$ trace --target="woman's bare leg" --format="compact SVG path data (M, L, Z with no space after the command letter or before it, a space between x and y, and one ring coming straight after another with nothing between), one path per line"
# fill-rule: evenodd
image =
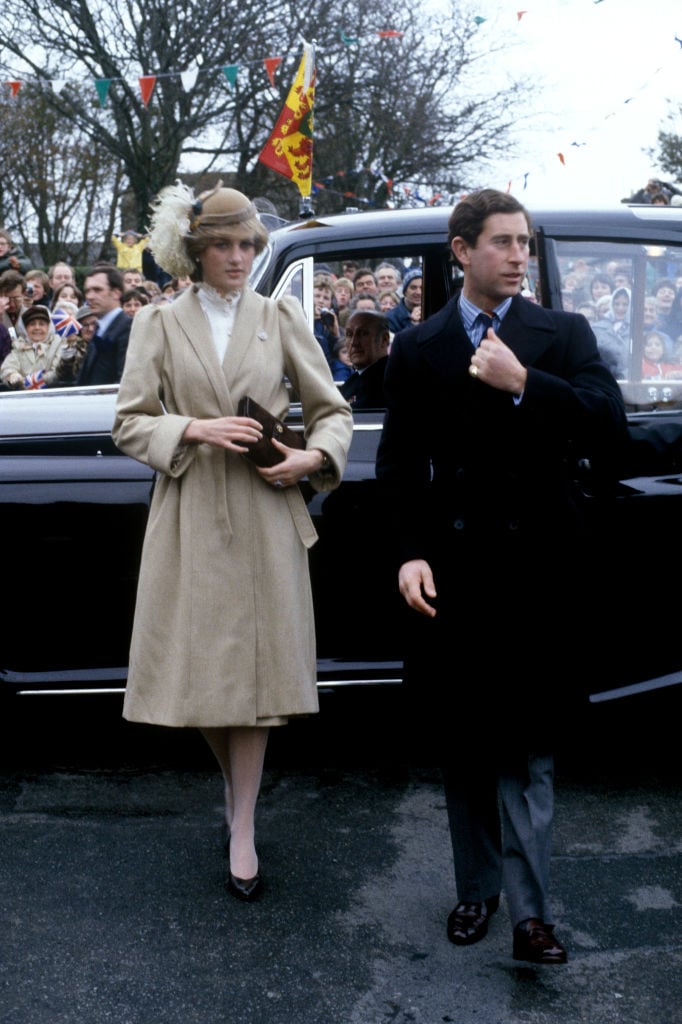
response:
M225 780L226 800L226 819L230 828L230 869L237 878L250 879L258 873L258 862L255 849L254 826L255 809L260 787L269 729L259 727L227 727L201 730L219 763Z

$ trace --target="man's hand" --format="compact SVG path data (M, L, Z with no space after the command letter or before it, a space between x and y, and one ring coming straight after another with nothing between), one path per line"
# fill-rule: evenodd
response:
M436 609L425 598L435 599L437 595L431 568L425 560L411 560L401 566L399 572L399 590L409 606L420 613L433 618L436 614Z
M525 389L527 374L527 370L519 361L511 349L495 334L494 330L490 328L472 357L470 367L476 367L476 372L472 374L479 380L492 387L516 395L521 395Z

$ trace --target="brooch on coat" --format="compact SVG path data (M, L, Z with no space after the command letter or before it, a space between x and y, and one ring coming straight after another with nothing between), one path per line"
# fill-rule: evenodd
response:
M267 332L263 329L262 328L257 332L257 336L259 340L264 342L267 341Z

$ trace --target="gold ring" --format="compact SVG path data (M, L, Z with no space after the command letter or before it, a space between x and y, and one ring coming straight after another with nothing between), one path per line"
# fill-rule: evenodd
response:
M469 374L473 377L477 377L479 372L478 368L475 364L471 364L469 367Z

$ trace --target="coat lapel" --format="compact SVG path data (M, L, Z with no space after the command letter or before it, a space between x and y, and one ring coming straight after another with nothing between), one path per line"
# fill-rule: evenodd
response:
M170 305L169 310L173 314L205 372L214 393L220 409L223 415L234 415L235 410L223 371L219 363L209 324L196 294L195 285L182 296Z

